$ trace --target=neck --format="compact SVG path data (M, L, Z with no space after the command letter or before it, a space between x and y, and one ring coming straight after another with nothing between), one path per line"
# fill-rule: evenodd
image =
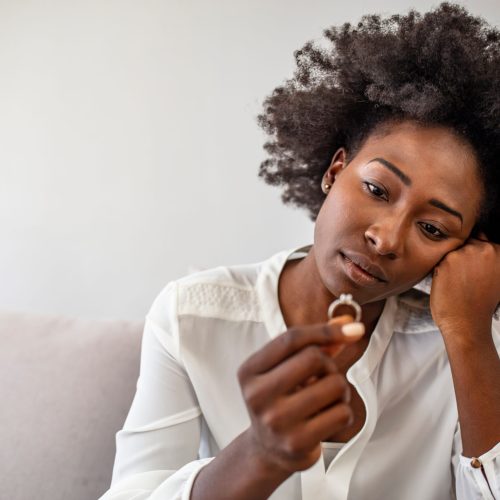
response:
M305 258L288 261L285 265L279 279L278 288L278 296L281 309L287 328L328 321L327 312L329 306L336 298L323 284L318 271L314 255L314 247L312 247ZM365 325L367 335L371 334L383 310L385 300L380 300L362 305L362 321Z

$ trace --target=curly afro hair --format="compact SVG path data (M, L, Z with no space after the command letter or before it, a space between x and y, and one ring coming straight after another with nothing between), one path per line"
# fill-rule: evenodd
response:
M303 48L295 52L296 69L293 77L277 88L266 98L258 122L271 139L263 146L269 156L260 164L259 175L269 184L283 186L282 202L307 209L311 220L315 220L325 196L321 189L321 180L336 150L344 145L350 161L376 126L388 121L413 120L425 125L443 125L451 128L475 149L485 188L485 197L474 233L482 229L492 241L500 242L499 213L500 113L500 32L480 18L471 16L462 6L443 2L438 8L423 15L411 9L406 15L394 15L384 19L377 15L365 15L355 27L349 23L324 30L325 44L306 43Z

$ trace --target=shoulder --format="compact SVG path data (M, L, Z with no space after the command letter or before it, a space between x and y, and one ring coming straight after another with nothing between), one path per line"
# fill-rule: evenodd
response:
M247 264L220 266L190 274L179 279L169 282L157 296L147 316L162 324L166 323L168 315L169 321L185 316L209 317L233 320L244 320L257 321L261 320L260 305L263 286L268 286L268 282L276 280L282 265L290 251L282 251L262 261Z
M221 266L191 274L180 279L175 282L177 298L177 312L178 316L191 315L209 317L218 317L226 319L257 319L258 313L258 298L257 287L259 276L263 266L263 262L251 264L227 266Z
M245 266L222 266L194 273L168 283L159 293L154 300L146 316L144 336L151 335L155 337L170 355L180 362L181 340L187 331L203 331L207 326L211 318L236 320L255 320L260 318L260 311L256 297L255 286L259 272L259 263Z

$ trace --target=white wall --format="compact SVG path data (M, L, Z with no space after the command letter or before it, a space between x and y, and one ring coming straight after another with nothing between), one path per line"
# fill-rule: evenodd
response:
M311 242L313 226L304 213L281 205L278 191L257 178L264 137L255 120L264 96L293 73L293 52L307 40L320 37L324 27L358 19L364 12L401 13L412 5L424 11L437 2L370 1L215 0L126 1L122 0L48 1L0 0L0 308L6 309L107 318L142 319L157 293L170 280L182 276L190 268L259 261L282 249ZM497 25L500 18L497 0L469 3L471 10Z

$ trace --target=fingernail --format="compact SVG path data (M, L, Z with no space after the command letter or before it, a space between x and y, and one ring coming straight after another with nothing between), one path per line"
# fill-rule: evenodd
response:
M365 328L363 323L359 322L354 322L342 326L342 331L343 335L350 337L359 337L365 334Z

